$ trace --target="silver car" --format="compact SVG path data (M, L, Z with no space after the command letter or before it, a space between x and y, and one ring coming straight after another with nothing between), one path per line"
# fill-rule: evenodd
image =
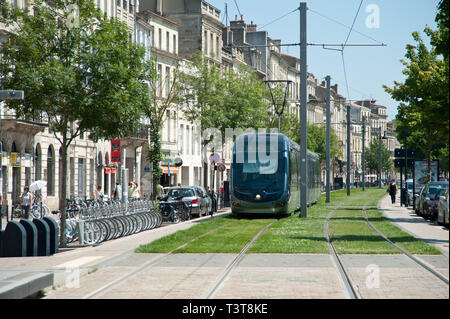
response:
M196 187L186 186L179 186L177 187L171 187L166 190L166 194L171 198L178 199L185 201L190 201L192 205L191 215L197 215L200 217L209 213L207 203L200 192L198 191Z
M200 196L202 198L202 202L205 210L206 211L206 215L211 213L212 211L212 200L207 193L206 189L204 187L200 186L194 186L195 190L196 189L198 196Z
M438 224L443 224L448 227L449 223L449 189L447 188L443 194L443 195L439 197L438 210L438 216L437 220Z

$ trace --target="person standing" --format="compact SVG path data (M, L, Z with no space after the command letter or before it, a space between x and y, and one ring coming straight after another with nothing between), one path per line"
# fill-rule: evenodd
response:
M24 187L24 191L21 196L20 200L21 206L22 209L24 214L24 218L27 219L29 218L29 213L32 202L32 195L29 191L29 189L26 185L26 187Z
M101 190L101 186L99 186L101 185L97 186L97 188L94 193L94 198L95 200L99 200L103 201L104 197L104 195L102 191Z
M122 188L119 182L116 182L116 186L114 192L114 198L118 200L121 200L122 198Z
M394 179L392 179L390 184L389 185L388 190L387 190L390 196L391 196L391 201L393 205L395 202L397 190L397 186Z

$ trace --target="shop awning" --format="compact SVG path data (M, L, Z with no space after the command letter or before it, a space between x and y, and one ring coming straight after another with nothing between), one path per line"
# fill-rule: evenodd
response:
M171 164L170 169L170 173L173 174L178 174L179 172L179 171L178 167L172 166ZM168 174L168 166L164 166L160 167L162 168L162 173L164 174Z

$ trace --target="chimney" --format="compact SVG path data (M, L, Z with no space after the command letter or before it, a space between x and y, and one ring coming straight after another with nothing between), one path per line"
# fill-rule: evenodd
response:
M239 21L244 21L244 17L241 13L241 20Z
M235 21L239 21L237 19L237 15L235 15Z
M336 84L330 87L336 92L334 93L338 94L338 84Z
M254 21L251 21L251 24L247 25L247 31L252 32L256 32L257 30L257 25L252 22Z
M322 81L321 84L321 86L325 87L326 86L325 81Z

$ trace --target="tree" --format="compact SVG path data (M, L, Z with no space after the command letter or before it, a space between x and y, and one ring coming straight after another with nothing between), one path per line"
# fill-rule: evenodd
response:
M384 89L396 100L400 102L396 119L396 130L398 134L399 141L403 141L407 137L408 148L417 148L424 154L428 163L428 176L432 176L430 167L432 152L438 150L444 143L448 144L449 122L448 62L442 60L434 48L428 49L421 38L418 32L413 32L413 36L417 46L407 45L406 58L410 61L400 60L405 66L403 73L407 77L403 83L395 81L393 89L383 85Z
M155 196L155 191L159 182L162 172L160 165L162 159L161 140L161 132L163 128L164 122L167 118L167 111L177 107L181 101L181 85L179 81L179 71L170 72L170 75L166 74L166 78L162 78L162 75L157 73L156 66L156 62L153 58L146 62L145 72L143 77L149 87L150 103L143 106L145 115L149 120L149 145L148 158L152 166L152 172L153 196ZM163 94L164 88L167 88L165 94Z
M222 137L226 137L226 129L238 129L257 128L263 125L265 117L264 86L254 71L244 67L233 70L223 70L216 64L206 58L199 52L192 61L187 64L180 74L181 81L184 93L184 115L188 121L199 123L202 130L213 128L221 135L221 145L213 145L222 148L226 142ZM205 156L206 146L212 142L214 137L204 133L202 140L203 151ZM204 185L207 185L207 166L204 161Z
M369 171L373 172L377 172L379 167L379 139L373 139L365 151L365 161L366 167ZM390 171L393 167L393 163L390 157L390 153L384 143L382 143L381 156L382 154L381 161L382 167L382 171Z
M321 162L326 160L326 126L308 125L308 135L307 137L308 149L318 154ZM337 157L342 157L342 150L339 143L339 139L334 130L330 127L330 158L331 160Z
M129 41L127 26L114 19L110 19L96 8L92 0L53 0L51 6L42 0L34 0L31 5L33 15L27 10L11 9L7 2L3 4L1 21L12 28L8 42L3 45L2 51L3 57L0 63L0 73L3 77L2 87L24 90L26 98L22 101L8 101L7 106L16 110L18 116L30 117L37 111L47 114L49 128L61 144L63 176L67 176L67 151L73 140L83 132L90 132L89 137L96 142L99 138L108 139L126 136L136 129L142 114L141 106L147 104L148 94L142 79L144 48ZM62 193L60 197L61 221L61 247L66 246L66 216L66 202L67 180L62 177ZM73 7L77 10L66 10Z

